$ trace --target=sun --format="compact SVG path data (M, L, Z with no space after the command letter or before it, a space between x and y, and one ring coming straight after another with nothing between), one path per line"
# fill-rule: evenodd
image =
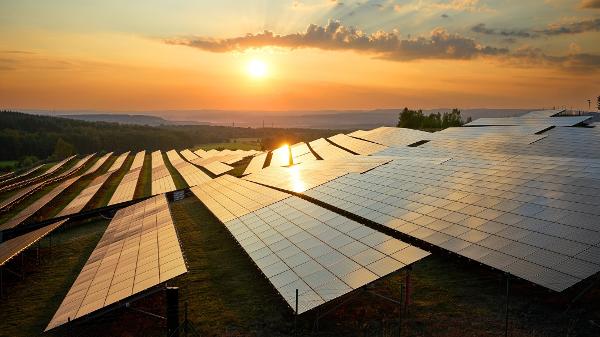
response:
M262 78L266 76L267 74L267 67L266 63L260 60L254 59L249 62L247 66L247 71L250 76L254 78Z

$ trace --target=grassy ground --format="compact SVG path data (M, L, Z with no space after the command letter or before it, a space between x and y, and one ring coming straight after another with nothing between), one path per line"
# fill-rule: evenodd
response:
M18 161L0 161L0 171L10 171L14 170L14 169L18 163Z
M146 153L143 166L139 177L133 199L145 197L151 195L152 191L152 184L151 186L152 181L151 174L152 170L151 157L151 153Z
M230 142L228 143L219 143L201 144L194 148L194 150L202 149L207 150L214 149L221 150L225 149L236 150L238 149L243 150L261 150L261 146L259 143L251 142L245 143L247 142Z
M167 155L163 152L162 154L165 165L169 171L173 179L175 185L177 189L182 189L188 187L188 185L181 175L179 173L173 166L168 159Z

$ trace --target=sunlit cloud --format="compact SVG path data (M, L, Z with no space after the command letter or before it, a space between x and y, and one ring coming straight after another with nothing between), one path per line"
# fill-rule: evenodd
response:
M198 37L171 39L166 40L167 44L183 45L217 53L237 51L268 47L278 47L291 49L304 48L315 48L327 50L349 50L373 54L377 57L385 59L403 61L422 59L469 59L481 56L506 54L508 49L485 46L472 39L454 33L450 33L442 28L436 28L427 36L403 39L397 31L386 32L379 31L369 34L355 27L345 26L338 21L330 20L325 26L321 26L313 24L309 25L305 32L285 35L277 35L270 31L231 38L221 39Z

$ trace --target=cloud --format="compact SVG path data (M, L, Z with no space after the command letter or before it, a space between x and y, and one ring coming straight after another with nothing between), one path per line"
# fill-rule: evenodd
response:
M591 9L600 9L600 0L582 0L579 6L580 8Z
M482 34L489 35L497 35L507 37L515 37L528 38L535 37L535 35L531 33L524 30L517 30L499 29L489 28L483 23L479 23L471 28L471 31Z
M539 33L550 36L554 35L571 34L576 34L583 33L587 32L600 31L600 18L596 19L588 20L563 24L552 24L548 26L548 28L542 30L538 30Z
M471 27L471 31L481 34L500 36L508 38L537 38L541 36L553 36L571 34L578 34L588 32L600 31L600 19L593 19L591 20L587 20L568 23L556 23L548 25L548 27L543 29L523 30L524 29L518 30L501 28L489 28L483 22Z
M165 40L167 44L183 45L208 51L221 53L225 52L238 51L267 47L278 47L290 49L305 48L316 48L326 50L351 50L359 52L371 53L380 58L394 60L441 59L468 59L480 56L506 54L508 49L484 46L472 39L448 32L441 28L434 29L428 36L406 39L402 39L396 31L389 32L381 31L368 34L354 27L343 26L339 21L330 20L325 26L321 26L313 24L309 25L305 32L285 35L277 35L269 31L237 37L224 39L219 39L200 37L173 39Z
M600 66L600 55L585 53L581 53L581 50L579 46L572 44L569 49L569 54L562 56L554 56L545 54L541 49L529 47L528 46L520 48L513 52L509 61L519 65L536 66L544 65L550 67L556 67L571 71L580 71L597 70Z

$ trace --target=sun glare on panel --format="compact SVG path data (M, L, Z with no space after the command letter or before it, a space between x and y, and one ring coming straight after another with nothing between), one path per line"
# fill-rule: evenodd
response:
M254 59L249 62L247 66L247 71L250 76L254 78L262 78L266 76L268 71L266 63L260 60Z

